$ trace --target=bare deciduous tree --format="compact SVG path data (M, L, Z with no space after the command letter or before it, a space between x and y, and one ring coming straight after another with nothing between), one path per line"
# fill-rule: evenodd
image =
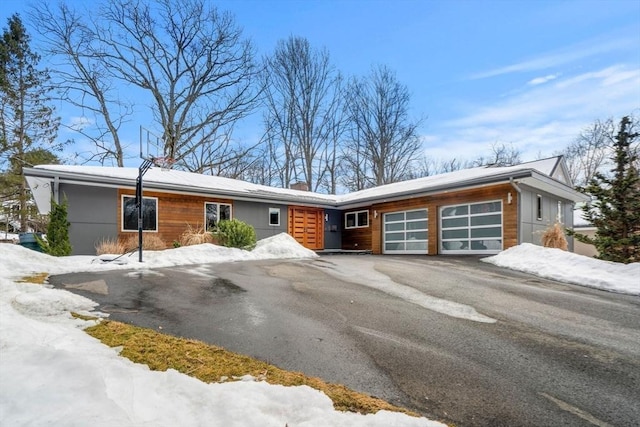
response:
M575 185L580 186L586 185L605 164L612 145L616 127L613 119L608 119L604 121L597 120L591 125L583 130L574 141L567 146L561 153L564 155L571 179Z
M117 80L120 88L130 85L146 95L157 123L161 129L165 156L171 157L181 166L189 170L200 171L218 167L226 161L234 162L243 151L230 148L226 137L234 123L248 114L255 106L258 92L255 83L257 69L253 61L254 52L249 41L242 38L242 33L230 14L220 12L204 0L107 0L93 8L94 21L90 24L83 23L63 5L60 10L68 21L58 26L50 24L53 29L58 50L65 54L66 30L72 30L67 41L74 45L71 53L66 53L74 67L66 77L70 87L77 88L80 81L86 84L88 93L98 100L92 111L98 114L109 124L112 108L104 108L105 103L113 105L118 99L109 95ZM118 119L111 119L116 125L108 131L117 135ZM194 158L207 163L189 164ZM85 102L79 101L87 109Z
M85 21L78 11L71 8L66 3L61 3L54 9L47 3L39 3L31 10L31 17L37 30L43 38L44 51L57 63L52 75L52 84L58 91L59 98L80 109L82 117L78 122L64 125L93 142L94 148L87 153L77 153L85 161L98 161L102 164L112 161L119 167L124 166L124 148L119 135L120 127L134 111L131 102L122 98L108 70L103 62L97 37L98 28L90 21Z
M324 181L329 166L335 171L335 145L340 138L339 126L342 122L339 117L340 99L340 84L341 78L332 65L327 50L315 50L305 38L293 37L279 42L273 54L264 59L263 83L267 111L265 115L266 138L271 146L271 155L277 160L281 184L286 187L294 180L304 181L310 190L317 190Z
M482 156L473 161L469 167L484 166L510 166L518 164L522 162L521 157L521 151L515 147L512 143L508 145L504 143L495 142L491 146L489 156Z
M352 137L356 139L353 149L346 153L347 161L353 168L357 167L349 181L359 189L370 186L377 186L408 179L412 163L417 157L422 147L417 131L421 121L411 122L408 116L410 96L407 87L398 82L394 73L384 65L373 69L368 77L353 80L348 91L349 118L353 127Z

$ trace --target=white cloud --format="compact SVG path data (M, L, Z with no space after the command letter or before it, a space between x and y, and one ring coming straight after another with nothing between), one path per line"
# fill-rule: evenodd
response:
M474 74L469 78L474 79L481 79L519 72L539 71L572 63L585 58L603 54L608 54L614 51L632 49L637 53L637 37L632 38L619 38L607 40L591 40L556 51L547 53L531 59L526 60L502 67Z
M504 97L497 98L488 105L467 106L459 118L444 123L437 129L432 128L425 147L428 155L443 158L474 158L486 153L491 145L496 142L512 143L523 152L523 160L530 160L541 154L546 156L562 149L577 136L582 129L597 119L616 118L637 112L640 107L640 69L622 65L615 65L603 69L590 71L574 76L558 77L545 84L529 85Z
M553 80L557 79L560 75L561 74L552 74L547 76L539 77L535 78L526 83L528 84L527 85L533 86L546 83Z
M86 128L92 126L95 122L95 121L83 116L71 116L67 125L69 128L77 131L81 131Z

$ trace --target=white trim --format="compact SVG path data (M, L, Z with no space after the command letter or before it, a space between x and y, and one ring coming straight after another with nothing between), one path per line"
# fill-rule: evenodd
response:
M273 227L280 226L281 224L281 209L279 208L270 207L269 209L268 224L268 225ZM273 224L272 222L271 224L271 216L273 213L277 213L277 223Z
M137 196L133 195L121 194L121 203L120 207L121 209L120 226L121 224L120 231L123 232L138 232L137 224L135 229L125 229L124 226L124 205L125 207L124 200L126 198L131 198L135 200ZM153 232L157 233L159 230L159 202L158 197L154 197L144 196L143 199L144 204L144 199L148 199L155 200L155 229L151 230L145 230L143 227L143 232ZM136 215L136 224L137 222L137 213Z
M369 226L370 221L369 214L369 210L367 209L365 210L353 211L344 213L344 227L345 229L368 228ZM366 213L367 215L367 224L365 225L359 225L358 222L358 214L362 214L360 213ZM355 226L347 226L348 222L347 217L349 215L355 215L354 222Z

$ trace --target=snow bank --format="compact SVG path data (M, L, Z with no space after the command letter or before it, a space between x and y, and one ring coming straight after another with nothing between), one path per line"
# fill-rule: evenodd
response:
M640 263L623 264L604 261L552 248L546 248L528 243L524 243L506 250L494 256L482 259L482 261L499 266L533 274L546 278L568 283L634 295L640 295Z
M0 275L4 277L19 278L29 274L41 272L47 272L51 274L60 274L87 271L100 271L116 269L143 269L169 267L180 265L271 259L293 259L318 257L316 253L303 247L293 238L284 232L275 236L260 240L253 251L224 247L211 244L204 244L157 251L143 251L143 263L138 263L138 252L122 256L115 262L106 262L119 255L54 257L13 244L0 244L0 257L3 261L0 267Z

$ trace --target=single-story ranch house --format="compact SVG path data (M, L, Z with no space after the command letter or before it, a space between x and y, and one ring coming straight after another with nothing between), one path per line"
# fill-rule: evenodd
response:
M143 229L148 233L157 233L170 246L186 229L187 225L213 227L218 220L236 218L254 226L258 239L286 232L307 248L315 250L360 250L380 254L493 254L523 242L539 243L541 232L556 221L572 228L574 204L586 197L573 189L561 156L507 167L480 167L390 184L342 195L328 195L298 190L269 187L232 179L153 167L144 175ZM71 242L74 254L95 254L95 244L104 238L123 238L138 231L135 191L138 168L55 165L42 165L25 169L26 179L41 213L49 213L51 197L57 201L67 200Z

